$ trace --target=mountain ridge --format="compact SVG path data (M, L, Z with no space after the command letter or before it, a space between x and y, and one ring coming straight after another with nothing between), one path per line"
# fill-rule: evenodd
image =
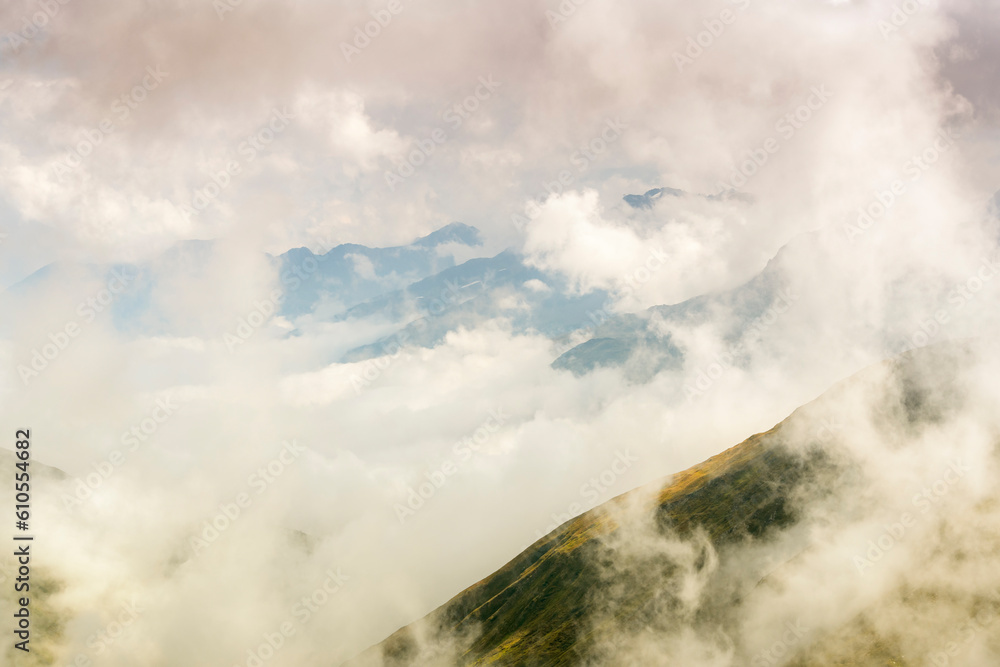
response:
M652 515L654 540L681 541L695 551L693 571L697 576L714 558L716 572L734 567L733 555L750 544L767 544L799 531L804 509L796 499L806 488L856 488L864 473L829 440L837 435L822 430L832 406L884 374L891 382L884 397L871 406L899 405L896 418L911 424L931 423L960 398L944 392L968 365L971 354L965 344L945 343L901 355L867 368L838 383L772 427L685 470L620 495L563 523L491 574L468 587L423 618L402 628L347 663L345 667L428 665L591 665L601 649L601 635L610 628L669 627L678 601L646 580L649 567L666 569L656 576L668 583L679 565L643 559L634 567L623 566L608 579L603 563L614 557L613 536L637 517ZM781 566L733 581L710 581L711 594L688 622L706 631L732 614L732 608L746 594L781 571ZM818 642L815 650L806 647L798 665L844 664L909 665L889 639L863 628L851 635L867 658L861 661L828 663L809 655L839 650ZM609 587L618 592L610 611L601 611L593 592ZM945 373L935 386L928 385L928 367ZM793 563L801 549L786 553L785 563ZM818 502L838 503L833 497Z

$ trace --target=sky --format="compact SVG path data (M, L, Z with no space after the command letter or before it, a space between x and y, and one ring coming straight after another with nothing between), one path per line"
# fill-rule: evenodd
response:
M338 568L350 577L275 660L346 659L503 565L556 521L698 462L770 427L838 381L888 356L879 334L890 329L920 347L927 320L946 314L928 340L995 334L997 287L979 272L997 259L998 128L997 59L1000 20L990 0L888 2L883 0L577 1L355 1L15 0L0 8L0 287L9 287L50 263L74 267L73 279L45 283L29 303L17 301L0 347L5 428L34 424L39 459L71 477L40 505L53 546L39 563L67 586L55 603L67 622L60 660L80 655L124 600L139 599L146 610L104 657L106 664L236 664ZM726 312L700 328L671 331L688 353L684 368L638 385L611 368L579 378L552 369L553 341L498 317L452 333L434 349L410 348L376 366L338 362L336 353L371 340L377 322L329 322L294 337L273 320L233 352L224 340L279 283L266 254L349 242L375 247L404 245L455 220L481 229L486 257L510 247L576 294L607 289L613 312L631 312L740 286L777 260L799 296L776 327L763 331L748 367L729 369L692 403L684 393L725 349ZM81 306L109 286L80 267L154 261L183 240L213 239L206 261L158 286L172 319L200 323L196 335L124 335L105 314ZM245 494L252 501L218 540L193 553L191 538ZM125 447L127 457L79 507L66 508L63 497ZM452 462L459 470L412 516L400 516L408 494ZM27 383L17 369L64 332L72 342ZM647 210L632 209L621 197L663 187L679 189ZM608 484L591 485L619 456L631 463ZM368 372L376 377L360 389L353 379ZM130 451L132 428L146 436Z

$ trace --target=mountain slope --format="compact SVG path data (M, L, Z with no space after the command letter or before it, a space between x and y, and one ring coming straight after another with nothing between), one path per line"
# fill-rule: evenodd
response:
M829 426L848 402L863 396L867 413L885 441L939 427L964 407L967 398L958 381L971 365L969 349L952 345L912 352L868 370L840 384L775 427L663 482L630 492L573 519L529 547L500 570L467 589L422 620L404 628L349 663L351 667L378 665L504 665L705 664L882 665L923 665L900 646L898 636L879 627L878 616L864 609L801 643L780 662L762 662L752 649L757 639L744 629L746 612L755 598L784 590L800 563L823 557L810 535L827 524L810 523L816 515L848 521L871 508L864 502L874 473ZM925 581L918 586L888 589L877 605L908 608L922 595L946 597L944 591ZM662 657L677 647L701 646L702 658L671 662ZM637 646L656 646L646 659L637 658ZM693 603L688 590L693 580L701 591ZM984 597L974 604L1000 606Z
M753 322L758 321L771 309L787 309L795 299L782 265L785 255L790 252L787 245L766 266L761 272L745 283L730 290L697 296L677 304L653 306L641 312L617 315L599 323L591 333L591 338L567 350L553 362L553 368L570 370L579 376L600 367L624 367L636 380L646 380L663 368L679 366L684 354L675 345L669 331L676 327L693 328L707 325L718 326L725 341L734 346L753 335ZM600 347L590 342L598 339L605 341Z
M575 518L537 542L495 574L465 590L426 620L432 636L477 636L453 665L581 665L593 649L591 619L593 590L604 583L599 561L606 555L602 540L619 529L615 508L600 507ZM806 475L827 464L820 458L804 462L781 450L777 443L780 428L757 436L678 475L655 496L653 502L659 523L686 535L700 529L708 532L716 548L749 537L759 537L794 520L794 515L784 502ZM427 632L406 627L398 631L376 648L387 665L416 665L427 659L414 636ZM637 586L616 605L615 614L621 622L640 621L648 608L657 606L659 591L642 587L641 576ZM610 504L626 504L634 498L619 497Z

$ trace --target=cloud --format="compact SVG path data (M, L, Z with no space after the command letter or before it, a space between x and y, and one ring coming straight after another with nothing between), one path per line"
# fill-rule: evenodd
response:
M876 2L623 3L590 0L552 25L552 3L522 0L500 6L409 4L349 63L342 51L378 4L245 1L220 17L210 5L167 0L132 6L70 1L15 52L5 42L0 91L0 180L6 237L0 247L11 281L53 258L99 262L154 257L180 239L217 239L218 251L179 274L164 271L152 294L171 319L193 325L184 338L131 338L103 312L26 386L18 374L104 286L87 272L40 286L34 301L9 308L10 332L1 345L6 433L29 424L39 432L36 456L71 475L38 502L53 544L38 563L65 587L50 599L66 620L59 659L73 659L134 595L146 610L107 654L108 664L239 664L290 617L296 633L272 664L345 660L495 570L558 520L693 464L773 425L836 381L886 355L886 331L904 341L996 335L996 282L977 277L998 230L983 208L996 183L988 56L994 48L984 27L978 43L965 38L987 15L987 5L923 9L885 39L879 29L892 4ZM290 336L283 322L270 321L234 352L223 340L279 282L262 253L335 240L391 247L454 220L480 226L488 238L483 254L511 246L579 291L612 289L614 308L625 313L735 287L772 265L801 295L750 353L689 405L682 388L721 353L735 321L723 311L701 327L669 329L688 355L684 365L637 386L612 368L577 377L552 369L554 343L499 318L451 333L442 344L356 365L336 363L343 351L385 334L379 322L320 324ZM900 582L937 585L957 602L937 617L953 628L971 598L970 582L994 580L974 562L953 579L946 566L957 553L932 549L977 539L973 523L922 523L912 547L887 555L873 591L889 596L877 603L853 577L851 556L909 503L909 483L945 474L944 441L990 470L988 402L994 393L987 362L968 384L985 399L922 433L883 432L859 418L847 451L879 474L864 491L874 509L851 523L824 524L821 505L812 516L818 547L782 572L782 587L753 593L746 610L786 610L788 618L743 619L745 658L771 648L795 609L810 627L830 627L863 610L921 652L938 650L906 628L906 606L888 594ZM393 510L499 408L511 418L404 524ZM703 592L691 543L650 543L640 532L633 546L640 558L676 557L684 564L676 582L689 610ZM738 655L723 641L687 630L665 646L692 663L724 664ZM168 395L183 405L106 478L99 472ZM449 138L393 193L384 173L439 127ZM992 527L981 472L948 501ZM490 75L503 85L456 129L444 117ZM351 579L303 622L294 610L340 567ZM608 484L580 488L609 466L624 442L641 462ZM663 186L685 190L641 212L625 206L621 196ZM4 4L0 19L16 29L38 6L25 2ZM99 483L73 512L61 503L94 473ZM197 555L190 541L216 522L228 526ZM267 468L292 439L308 449L293 461ZM725 10L736 18L717 36L709 27ZM78 166L58 174L55 164L84 151ZM925 329L940 309L950 318L946 328ZM210 201L194 215L183 214L199 193ZM279 132L270 124L285 108L293 117ZM976 639L968 656L987 656L986 639ZM637 660L665 645L636 643ZM713 197L737 181L742 197ZM169 72L154 89L147 67ZM261 468L275 479L257 494ZM608 123L627 125L613 140ZM911 567L931 563L926 579Z

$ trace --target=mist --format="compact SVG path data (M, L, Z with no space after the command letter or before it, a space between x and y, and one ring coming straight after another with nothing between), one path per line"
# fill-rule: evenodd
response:
M932 656L962 645L952 664L990 665L999 651L995 625L970 632L964 624L995 607L996 351L998 291L996 17L990 2L910 2L911 13L883 1L627 2L401 3L387 24L380 2L36 2L19 0L0 7L0 261L6 319L0 339L4 433L31 427L36 461L66 474L38 472L36 567L47 582L36 664L169 665L340 664L436 609L567 521L639 486L648 489L774 425L864 368L866 373L788 424L790 456L807 456L815 444L835 460L821 488L795 489L796 525L778 534L717 549L705 535L664 534L642 502L623 516L597 562L609 586L594 602L593 664L767 665L836 660L845 628L858 622L908 655ZM394 332L397 324L374 317L293 319L276 312L285 283L270 255L349 242L378 248L404 245L455 220L480 229L483 247L439 249L457 263L509 249L576 295L607 291L606 315L637 313L739 288L763 273L784 291L750 324L720 305L699 319L649 317L651 330L684 352L679 364L639 379L629 368L603 367L582 375L552 368L563 343L501 315L454 328L435 346L405 345L371 361L346 361L345 352ZM909 350L975 339L959 370L930 366L916 382L933 394L915 425L901 415L898 380L881 364ZM618 624L616 588L639 571L659 594L641 627ZM115 311L141 292L156 306L159 330L126 329ZM479 630L426 643L425 663L451 664ZM962 476L924 512L913 495L947 477L960 458ZM174 264L169 253L191 240L211 241L204 253ZM888 530L895 546L876 562L867 551ZM622 197L672 187L644 209ZM512 311L531 307L498 292L493 305ZM14 604L5 581L0 615L9 618ZM914 516L900 539L891 532L905 512Z

